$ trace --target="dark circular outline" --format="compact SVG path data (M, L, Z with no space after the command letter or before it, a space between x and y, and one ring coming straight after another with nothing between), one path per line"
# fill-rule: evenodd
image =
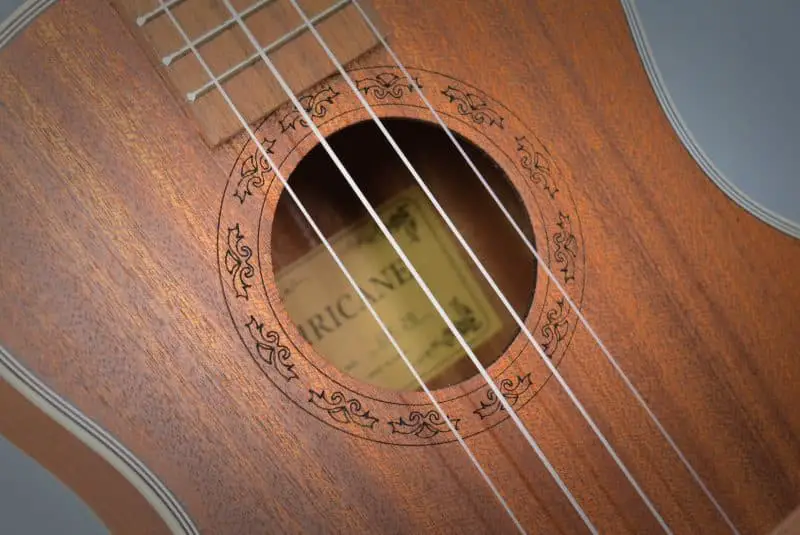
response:
M340 387L345 389L366 399L392 405L408 406L413 407L425 407L432 406L430 401L422 403L402 403L375 397L354 389L352 386L342 383L329 375L314 362L314 359L310 358L299 348L286 330L286 327L276 312L275 307L269 296L264 279L263 271L259 269L259 273L263 289L267 299L267 303L277 322L295 350L314 368L324 376ZM482 135L500 151L513 164L514 159L509 157L509 155L496 143L472 125L458 117L451 116L449 113L437 111L440 115L445 115L462 123ZM514 363L530 344L530 342L526 340L515 356L508 361L503 368L496 372L493 378L500 377ZM438 400L440 404L452 402L472 395L486 386L485 382L475 386L472 390L442 400ZM263 215L266 202L266 195L261 209L256 241L256 254L259 260L260 266L261 248L261 225L265 218ZM329 118L318 125L321 126L346 115L361 112L362 108L347 110ZM290 150L281 162L281 164L293 154L299 144L305 142L309 137L314 136L313 132L309 132L299 141ZM394 103L386 104L371 105L372 108L395 106L414 107L414 108L427 109L426 107ZM265 187L265 193L268 193L276 183L279 188L281 185L274 176ZM545 273L546 287L542 291L545 295L545 299L550 290L552 283ZM520 330L518 330L501 355L507 351L520 335ZM539 311L539 315L534 324L534 328L539 326L542 315L545 314L545 307ZM542 227L547 227L541 210L538 205ZM549 243L549 235L544 234L548 244L548 261L550 256ZM457 385L451 385L435 390L438 392ZM474 375L464 381L473 381L478 375L476 370L476 375ZM487 370L497 364L498 359L488 366ZM352 123L335 131L338 132L355 123ZM536 287L534 287L534 292L531 298L535 298ZM358 378L350 377L351 380L358 382ZM424 121L433 126L433 123L429 121ZM371 385L372 388L380 389L381 388ZM318 142L312 149L318 146ZM539 392L537 388L534 393ZM562 355L558 362L561 362ZM409 394L416 394L415 391ZM531 310L526 315L530 314Z
M220 261L220 243L219 238L224 204L229 189L231 177L236 170L236 166L245 150L253 140L248 138L240 149L228 175L228 179L222 195L217 221L217 265L220 284L227 311L242 344L257 366L261 369L257 359L250 350L239 329L231 309L230 303L225 292L225 283L223 279ZM391 442L355 433L345 428L337 426L314 412L310 411L293 397L286 394L270 375L261 370L270 382L287 398L299 408L317 420L339 431L358 438L377 443L396 446L413 447L432 446L451 443L458 439L450 438L446 440L421 443L407 443ZM580 298L577 303L578 309L582 309L585 293L585 285L587 277L586 262L586 245L584 240L583 227L571 189L567 187L567 194L575 210L575 216L578 221L582 257L583 273ZM522 125L526 124L518 116L490 94L456 78L436 71L414 67L407 67L408 70L432 74L449 79L475 90L491 99L518 122ZM504 414L501 418L478 431L468 434L460 434L464 440L489 430L510 419L508 414ZM560 166L546 145L542 142L538 136L526 127L525 134L531 135L550 157L553 164L560 170ZM398 69L396 65L375 65L348 69L348 74L357 72L374 70L383 68L393 70ZM546 385L554 374L550 373L541 384L528 398L514 409L518 410L527 405ZM561 357L555 365L558 368L568 352L579 322L575 322L575 327L570 334ZM272 116L274 112L264 117L253 130L256 134ZM525 349L531 344L526 340L517 355L509 364L518 358ZM374 400L383 403L406 406L426 406L423 404L417 405L386 402L382 400ZM297 348L284 330L283 334L287 336L294 347ZM428 110L427 106L412 106ZM343 387L350 391L358 393L347 387ZM267 294L267 300L271 309L271 305ZM548 284L552 281L547 276ZM534 189L529 183L528 188ZM460 399L461 396L450 400ZM279 322L281 326L283 331L283 325ZM438 109L437 113L442 114ZM327 378L327 374L322 374Z

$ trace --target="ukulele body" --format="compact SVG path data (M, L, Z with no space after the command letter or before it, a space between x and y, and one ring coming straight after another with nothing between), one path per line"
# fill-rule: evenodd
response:
M299 237L274 225L283 187L264 165L245 132L211 148L134 33L134 25L110 5L86 0L51 5L0 52L1 169L0 341L20 367L74 407L73 421L93 421L129 451L120 462L133 480L150 481L149 504L175 530L215 533L313 532L454 533L515 532L513 524L422 392L389 391L348 377L317 354L290 319L276 285L277 241L288 235L286 264L309 251ZM651 87L618 2L393 2L375 0L374 8L389 29L391 45L453 131L476 146L507 175L533 235L547 263L742 533L767 533L800 503L800 414L795 410L800 382L800 243L748 215L710 182L677 138ZM482 194L474 174L460 173L436 186L467 239L478 240L489 271L522 265L499 281L533 333L675 534L729 532L720 516L538 265L530 297L514 281L531 275L515 236L484 203L459 196L465 189ZM507 346L498 342L488 369L589 517L602 533L658 533L657 522L524 336L518 332ZM469 445L529 533L579 533L583 522L477 374L437 391ZM387 53L377 48L346 67L380 117L433 121ZM318 143L310 132L287 104L254 125L288 177ZM302 92L323 104L312 117L326 136L369 118L340 75L335 75ZM103 501L92 478L121 485L117 479L50 467L89 500ZM120 506L98 509L114 531L139 531ZM429 159L458 157L447 143L416 150L424 179ZM325 218L326 195L308 199Z

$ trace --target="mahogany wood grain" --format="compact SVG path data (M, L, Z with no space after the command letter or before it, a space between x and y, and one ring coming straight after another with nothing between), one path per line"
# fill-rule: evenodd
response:
M0 340L21 362L127 446L173 491L203 533L311 532L472 533L513 532L513 527L457 444L416 447L381 444L347 435L309 416L279 391L249 356L233 325L221 290L216 255L220 197L245 140L243 136L210 150L122 17L107 3L78 0L53 5L0 54L0 161L2 165L0 272ZM659 106L629 35L621 5L614 1L439 2L375 0L375 5L404 64L462 79L502 102L543 141L559 164L580 216L586 257L585 314L743 533L768 533L800 502L800 414L796 410L800 380L800 244L746 214L709 181L680 143ZM559 368L676 533L726 533L725 526L581 327ZM519 412L601 533L657 533L658 526L554 380ZM584 526L508 420L467 440L529 532L578 533ZM376 51L358 61L363 66L391 64L384 51ZM328 133L348 123L344 116L326 127ZM458 386L441 391L447 397L461 391Z

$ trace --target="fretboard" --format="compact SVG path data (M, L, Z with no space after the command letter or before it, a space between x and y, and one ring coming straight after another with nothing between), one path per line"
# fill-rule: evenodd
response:
M186 105L207 143L214 147L242 130L242 126L196 57L192 47L201 55L245 119L252 124L290 99L262 60L259 51L222 0L164 0L163 6L158 0L111 0L118 10L140 34L175 93ZM230 0L233 9L296 95L336 72L336 68L291 2L287 0ZM351 0L299 0L299 5L340 63L347 64L375 46L379 42ZM165 10L170 10L191 41L190 47ZM364 0L358 4L368 12L371 21L383 30L377 18Z

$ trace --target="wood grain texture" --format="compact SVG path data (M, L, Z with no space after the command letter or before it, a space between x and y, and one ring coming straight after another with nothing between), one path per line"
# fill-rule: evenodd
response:
M105 3L78 0L51 7L0 55L0 160L2 167L0 269L0 341L30 369L134 452L177 496L203 533L317 532L513 532L513 527L456 443L418 448L379 444L344 434L307 415L284 396L251 360L230 319L220 287L216 254L220 199L243 137L210 151L121 18ZM390 29L395 49L406 64L462 79L503 103L541 138L562 168L581 218L586 259L584 312L743 533L768 533L800 502L800 415L794 408L798 400L800 323L800 244L746 214L706 179L675 136L653 93L629 35L621 6L611 0L588 2L538 1L522 2L375 2L375 8ZM676 533L726 533L725 526L620 382L584 330L578 329L560 369ZM551 381L519 412L602 533L657 533L657 525L555 382ZM531 533L582 533L582 523L508 420L468 442ZM360 61L363 66L391 63L380 50Z

